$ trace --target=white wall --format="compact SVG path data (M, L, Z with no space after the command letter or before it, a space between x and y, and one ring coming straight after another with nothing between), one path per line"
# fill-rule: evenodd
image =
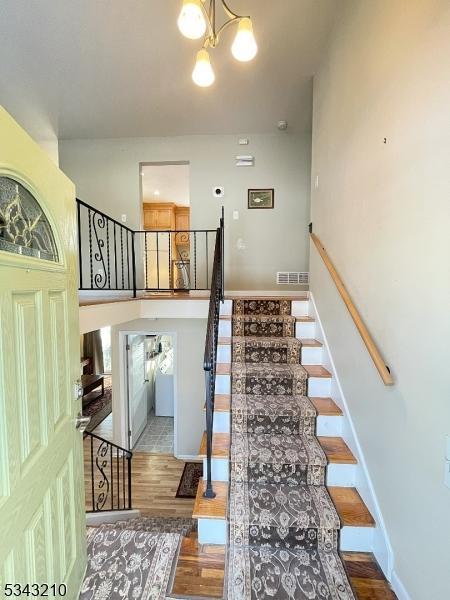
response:
M206 319L139 319L112 327L111 331L112 351L114 438L119 445L127 445L126 430L123 426L125 422L126 400L125 391L120 385L117 375L123 366L123 347L121 352L119 346L119 333L136 331L150 333L166 333L173 334L175 353L175 405L176 409L175 426L175 447L177 456L197 456L205 423L203 408L205 400L203 361L206 325Z
M127 224L132 228L141 228L141 209L139 183L139 162L190 161L191 228L217 228L222 202L226 211L226 262L228 279L226 284L228 289L276 289L275 280L277 270L307 270L309 249L308 236L310 189L310 134L297 135L285 132L266 135L249 135L249 146L238 146L238 135L193 136L153 138L86 140L60 140L60 166L76 184L78 197L119 220L122 214L127 213ZM247 189L275 187L275 210L247 210ZM239 154L251 154L255 156L255 166L250 168L236 168L235 157ZM212 197L212 188L218 185L225 186L226 196L222 201ZM240 220L232 220L232 210L239 210ZM245 249L237 249L238 239L243 241ZM286 292L287 285L280 289Z
M319 176L319 188L312 191L312 219L315 230L330 254L393 373L395 385L391 388L384 386L314 247L311 251L311 286L381 507L394 552L394 584L401 595L401 582L413 600L450 599L450 489L444 485L445 438L450 432L450 390L448 341L450 337L450 179L449 175L450 137L450 3L446 0L344 0L332 35L330 47L315 80L312 177Z

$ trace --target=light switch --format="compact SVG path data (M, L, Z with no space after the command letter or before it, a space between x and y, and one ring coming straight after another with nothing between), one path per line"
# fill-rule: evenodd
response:
M233 210L233 219L235 220L239 220L239 211L235 210Z
M444 482L446 486L446 487L450 488L450 461L446 460L445 463L445 467Z
M445 459L448 461L450 461L450 435L449 435L447 436L446 437L446 442Z
M126 223L127 219L127 215L126 214L122 214L121 217L121 221L124 223Z
M248 145L249 143L249 139L247 138L240 138L239 141L239 145Z
M319 175L317 175L316 174L315 179L314 185L315 189L318 189L319 187Z

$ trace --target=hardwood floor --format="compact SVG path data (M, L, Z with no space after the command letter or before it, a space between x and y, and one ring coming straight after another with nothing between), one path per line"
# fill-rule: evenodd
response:
M215 598L224 598L227 596L223 592L223 586L225 567L225 546L199 546L196 534L192 533L189 537L183 540L172 589L172 593L176 595ZM372 554L347 552L342 554L357 600L396 600L395 596L374 558Z
M132 485L133 489L133 508L140 510L143 515L156 516L172 516L191 517L194 509L194 499L179 499L175 496L184 465L184 461L180 461L169 455L135 453L133 459ZM196 532L189 536L183 539L177 564L171 593L175 595L211 598L224 598L223 587L225 568L225 546L199 546ZM357 600L395 600L395 596L379 567L371 554L346 552L342 554ZM112 420L109 416L94 432L99 435L108 439L112 438Z

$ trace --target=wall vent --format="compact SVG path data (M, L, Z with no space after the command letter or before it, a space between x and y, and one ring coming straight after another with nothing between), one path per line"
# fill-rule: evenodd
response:
M276 284L281 285L305 285L309 284L309 272L277 272Z

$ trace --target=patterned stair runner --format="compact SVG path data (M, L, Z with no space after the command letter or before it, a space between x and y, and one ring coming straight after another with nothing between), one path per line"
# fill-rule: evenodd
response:
M233 302L232 335L232 426L230 504L230 540L228 570L228 598L235 600L322 600L355 600L338 551L339 518L325 486L326 457L315 435L316 410L307 396L307 373L300 363L301 343L295 337L295 317L291 317L291 302L286 300L242 299Z

